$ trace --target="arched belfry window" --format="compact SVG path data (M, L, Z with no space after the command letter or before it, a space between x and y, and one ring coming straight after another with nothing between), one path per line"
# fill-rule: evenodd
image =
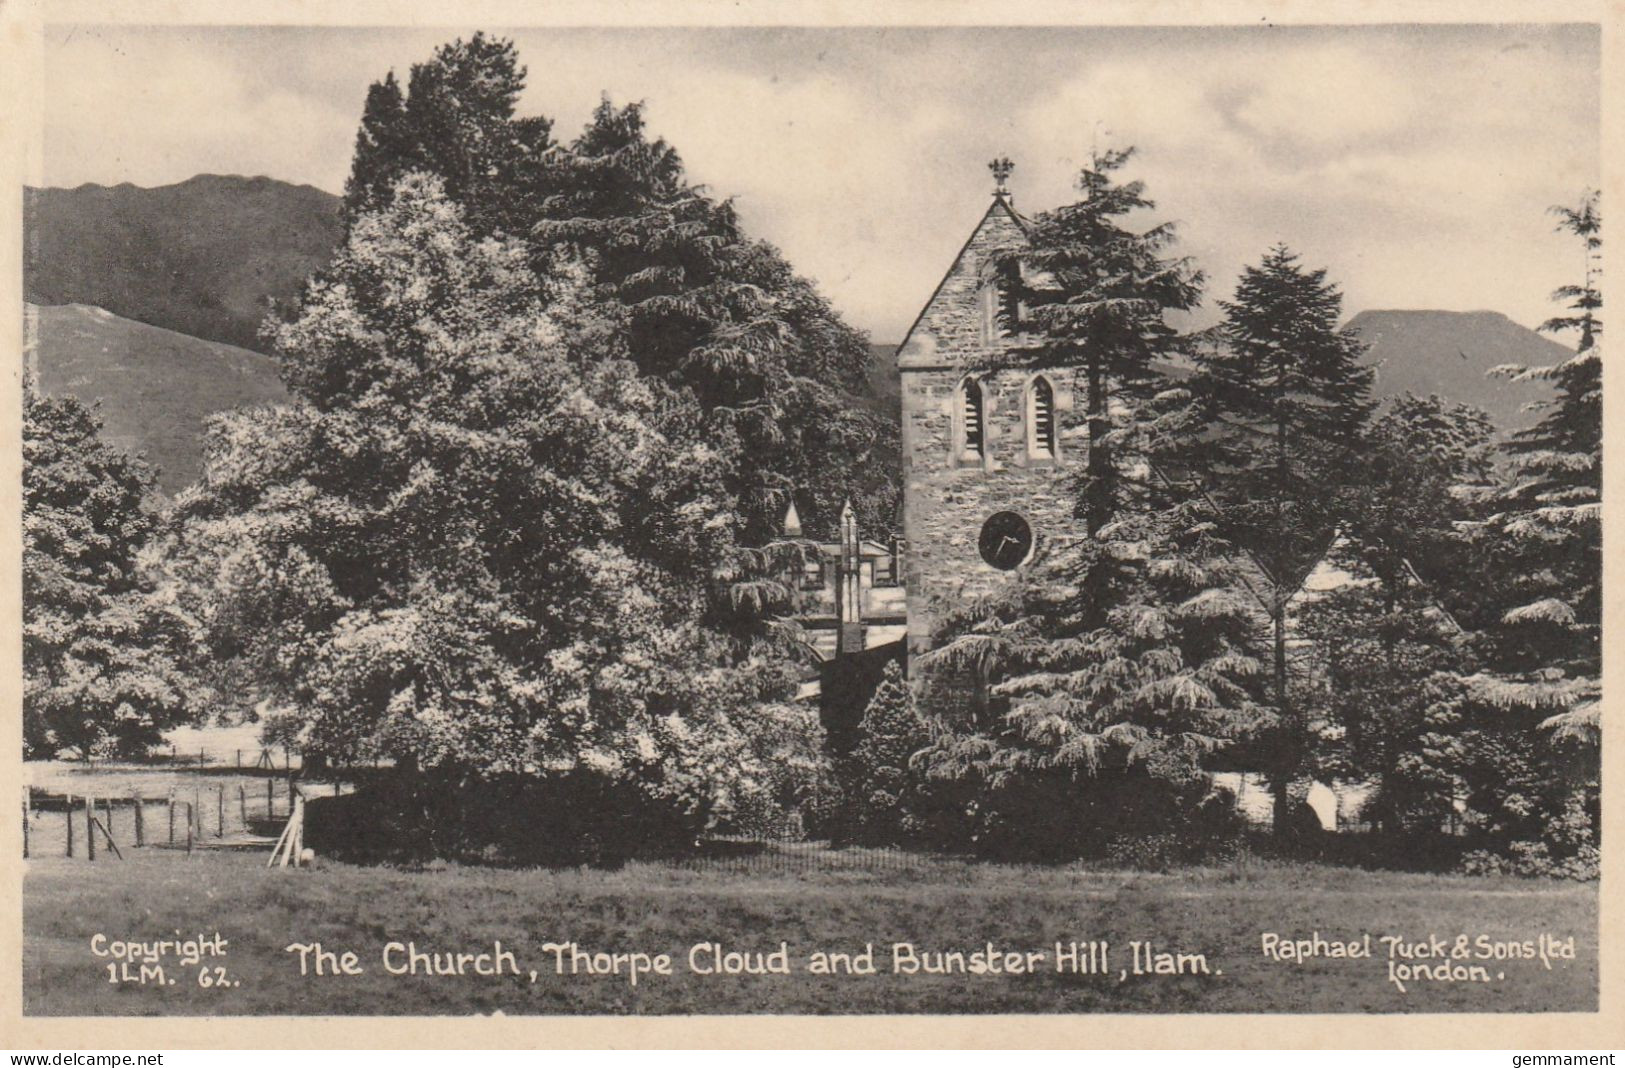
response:
M1029 389L1028 423L1029 431L1029 450L1035 457L1052 458L1056 456L1056 432L1054 394L1052 386L1044 376L1038 376L1032 382Z
M977 295L981 326L981 342L986 347L1001 347L1025 319L1025 306L1018 296L1022 271L1018 265L1002 264L980 286Z
M981 386L972 378L967 378L961 383L959 400L960 404L962 455L969 457L980 457L984 455L985 429L984 395Z
M983 283L978 292L978 300L981 330L981 342L986 347L996 346L1003 334L999 320L1001 296L996 279L989 279Z

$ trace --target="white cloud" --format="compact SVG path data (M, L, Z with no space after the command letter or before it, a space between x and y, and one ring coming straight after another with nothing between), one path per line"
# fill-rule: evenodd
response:
M964 234L941 230L939 218L944 205L910 193L953 119L950 111L926 99L880 109L856 87L821 77L790 82L726 74L689 80L669 101L651 109L651 126L680 147L692 175L710 183L718 194L736 196L745 223L787 250L798 271L818 279L828 296L862 323L896 318L900 307L923 302Z
M1132 57L1101 61L1056 92L1031 104L1023 124L1036 144L1055 144L1099 122L1116 145L1134 143L1143 149L1133 174L1145 178L1164 215L1185 219L1184 238L1211 273L1210 294L1226 296L1240 267L1282 240L1343 281L1351 309L1374 306L1495 308L1530 323L1545 315L1547 291L1572 274L1574 264L1542 212L1550 203L1570 201L1596 179L1595 77L1560 68L1538 50L1429 49L1393 42L1362 44L1314 41L1258 52L1231 50L1181 58L1175 74ZM1051 181L1045 200L1061 200Z
M1547 315L1546 291L1573 277L1577 260L1543 211L1598 180L1598 75L1595 41L1569 30L1382 28L1279 33L1189 30L523 31L515 37L531 83L520 110L555 117L560 138L572 138L605 90L618 101L646 99L651 127L679 147L694 177L737 201L751 231L775 242L856 324L897 341L988 201L987 158L1006 153L1018 162L1013 188L1024 211L1038 210L1072 198L1071 182L1093 146L1138 145L1132 176L1146 179L1160 217L1182 220L1185 248L1210 272L1212 296L1227 296L1239 268L1283 240L1342 281L1351 306L1492 307L1531 323ZM47 45L46 182L176 182L201 171L262 173L338 191L345 175L366 84L393 67L399 76L457 31L63 30Z
M262 174L332 188L342 180L357 116L293 88L255 92L242 69L198 40L150 38L116 41L94 30L81 30L49 46L45 117L46 180L154 185L175 182L204 171Z

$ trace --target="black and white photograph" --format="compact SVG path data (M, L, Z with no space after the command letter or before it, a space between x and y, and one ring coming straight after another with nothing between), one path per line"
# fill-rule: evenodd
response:
M21 887L20 1014L35 1027L85 1018L762 1017L854 1017L1218 1017L1411 1017L1520 1017L1602 1022L1603 618L1604 25L1590 17L1471 21L1175 20L977 18L825 24L814 18L619 20L418 18L384 21L51 19L36 24L18 200L21 327L11 370L19 551L13 861Z

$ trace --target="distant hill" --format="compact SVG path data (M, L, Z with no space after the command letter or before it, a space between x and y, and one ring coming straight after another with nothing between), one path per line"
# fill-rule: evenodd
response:
M201 469L201 434L204 416L235 406L287 401L288 397L271 357L229 345L203 340L116 316L100 308L74 304L49 307L27 306L26 361L41 390L48 395L69 395L88 403L99 401L107 439L125 449L142 452L158 470L160 490L171 495L197 478Z
M1375 310L1358 313L1346 325L1370 345L1364 361L1377 369L1375 392L1384 399L1408 392L1421 396L1436 392L1442 398L1483 408L1501 430L1529 427L1540 415L1522 410L1527 403L1552 396L1551 386L1543 382L1516 383L1488 376L1488 370L1503 364L1549 365L1567 358L1573 352L1560 344L1497 313L1487 311Z
M25 190L25 298L34 304L94 306L42 309L38 354L44 389L103 399L110 434L145 450L163 470L162 487L171 492L197 475L196 433L203 415L223 407L283 398L272 361L257 356L257 330L273 301L294 299L305 277L327 264L340 238L339 198L320 190L263 177L200 175L175 185L147 188L128 185ZM1488 378L1487 370L1504 363L1546 364L1564 359L1570 350L1494 312L1362 311L1347 324L1371 345L1366 360L1377 369L1378 396L1433 393L1484 408L1502 430L1528 426L1538 417L1522 408L1551 394L1549 385ZM868 387L858 401L895 419L900 417L896 345L872 344Z
M155 187L82 185L72 189L25 189L24 299L42 305L81 304L104 308L116 315L204 339L258 350L257 330L272 301L295 297L306 276L328 263L340 237L339 198L320 190L263 177L200 175L174 185Z
M1489 369L1506 364L1547 365L1562 361L1573 353L1562 345L1493 311L1459 312L1424 310L1374 310L1357 313L1346 325L1369 345L1363 362L1377 369L1374 391L1381 400L1408 392L1421 396L1435 393L1446 399L1483 408L1502 432L1530 426L1540 415L1523 410L1526 404L1552 396L1551 386L1543 382L1516 383L1488 375ZM896 365L896 345L871 344L870 391L873 405L896 414L900 387ZM1178 376L1189 372L1183 364L1168 364L1163 369Z

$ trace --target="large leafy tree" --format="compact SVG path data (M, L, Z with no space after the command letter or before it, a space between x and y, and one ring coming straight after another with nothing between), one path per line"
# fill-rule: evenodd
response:
M1294 702L1288 656L1288 607L1307 577L1326 553L1340 524L1351 512L1348 490L1357 480L1361 434L1373 406L1369 398L1373 372L1359 364L1360 341L1337 328L1342 296L1322 269L1306 270L1291 251L1278 246L1243 272L1233 300L1221 303L1226 317L1210 343L1195 351L1197 371L1191 382L1199 432L1184 437L1179 464L1203 490L1211 520L1251 567L1246 581L1268 621L1272 647L1271 698L1277 710L1276 728L1257 753L1274 785L1276 827L1289 828L1288 782L1303 771L1309 752L1309 722Z
M1114 394L1143 398L1158 389L1163 378L1157 361L1178 351L1181 339L1166 319L1166 312L1190 310L1199 302L1203 277L1188 260L1168 254L1176 238L1176 225L1166 222L1141 230L1130 226L1130 215L1155 208L1141 181L1121 182L1115 174L1133 157L1133 148L1096 153L1077 178L1078 201L1037 215L1027 222L1024 240L992 257L992 269L1002 294L1003 320L1021 341L1002 358L1027 366L1082 367L1087 377L1088 475L1081 514L1092 531L1106 525L1116 507L1119 467L1113 454L1111 410Z
M1043 832L1068 853L1092 847L1080 812L1114 797L1123 804L1119 830L1157 831L1206 791L1203 759L1260 726L1264 714L1254 697L1260 664L1250 646L1246 605L1230 591L1229 555L1187 487L1164 477L1160 462L1166 441L1181 434L1190 416L1162 361L1174 357L1184 344L1165 314L1196 306L1203 277L1185 260L1172 255L1173 223L1134 229L1133 214L1154 208L1141 183L1117 180L1133 150L1097 153L1078 178L1079 200L1026 221L1023 239L991 256L990 272L1001 293L1001 319L1015 341L998 358L1003 365L1080 367L1087 378L1088 462L1075 484L1078 514L1089 534L1004 597L967 605L947 621L929 660L951 677L974 680L988 698L977 721L944 723L924 760L937 777L981 784L984 833L996 839L1047 810Z
M23 586L24 744L27 757L51 757L65 749L85 758L101 751L138 755L186 715L185 693L171 650L184 635L184 621L152 594L139 558L156 526L148 501L153 479L144 464L103 441L97 415L74 398L46 398L25 384L23 404Z
M867 531L890 530L896 508L897 421L853 402L863 385L870 354L864 336L846 326L807 281L796 276L775 249L746 235L730 202L717 200L689 180L676 149L646 132L642 106L602 103L581 135L568 144L554 143L549 120L514 114L525 76L510 42L478 36L442 47L430 61L414 67L405 93L391 77L372 86L345 201L350 212L378 206L405 172L438 174L476 232L524 240L538 273L550 273L557 262L580 262L587 269L590 297L604 311L601 328L619 338L619 349L645 375L688 392L718 442L733 442L737 460L731 476L744 539L757 545L768 538L792 493L815 532L830 534L843 499L851 498Z
M202 482L176 502L175 586L199 592L196 608L217 654L245 666L288 712L306 748L339 761L379 755L444 776L583 770L608 774L697 808L748 770L739 720L721 694L747 692L760 701L783 696L791 680L776 663L744 658L698 625L715 573L730 549L726 449L719 447L677 395L609 350L578 271L538 277L523 242L480 237L434 176L403 178L382 209L357 216L331 268L307 288L299 314L272 332L296 405L231 413L214 423ZM751 686L726 682L728 672L747 672Z

